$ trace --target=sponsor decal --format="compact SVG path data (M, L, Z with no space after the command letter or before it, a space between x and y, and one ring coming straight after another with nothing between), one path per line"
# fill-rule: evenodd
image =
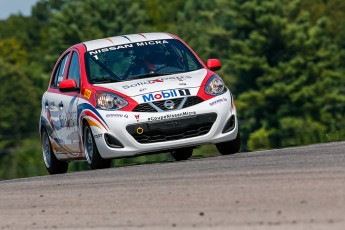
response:
M89 99L92 93L92 91L88 89L85 89L84 93L84 97L88 99Z
M145 46L150 45L161 44L165 44L169 43L168 41L164 40L156 40L154 41L140 42L134 43L138 46Z
M220 103L225 102L228 100L225 98L221 98L223 99L218 99L209 103L210 106L213 106Z
M128 114L106 114L106 118L128 118Z
M142 127L138 127L136 130L136 133L140 135L143 134L144 130Z
M138 91L141 92L148 90L147 89L147 88L143 88Z
M178 89L180 90L175 90L163 91L156 93L152 93L144 95L142 97L144 101L144 102L148 102L163 99L174 98L174 97L191 95L189 89Z
M128 44L121 45L117 45L103 48L94 50L89 52L90 55L98 55L96 54L112 51L122 49L137 47L147 46L159 44L165 44L170 43L166 40L156 40L152 41L149 41L132 43Z
M141 86L149 84L161 83L167 81L184 81L191 78L190 76L173 76L171 77L164 77L157 79L152 80L148 80L136 83L129 85L127 85L121 86L125 89L131 88L139 86Z
M137 121L138 123L139 121L140 115L134 115Z
M185 111L187 112L183 112L175 114L170 114L159 116L150 117L149 116L148 121L158 121L170 119L183 117L188 116L192 116L198 114L194 111L189 112Z
M133 48L133 44L127 44L123 45L117 45L103 48L95 50L89 52L90 55L97 55L97 54L106 52L111 51L122 49L129 48Z
M101 138L103 134L96 134L98 135L94 135L95 140L96 139Z

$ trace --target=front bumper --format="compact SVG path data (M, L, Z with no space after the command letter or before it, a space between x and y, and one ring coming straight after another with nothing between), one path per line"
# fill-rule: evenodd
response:
M104 158L118 158L138 155L147 153L171 150L179 148L195 146L206 144L225 142L236 138L238 130L238 123L236 114L236 110L233 104L230 92L229 91L224 94L203 102L191 107L179 110L166 112L122 112L118 111L114 112L98 110L99 114L103 117L109 128L106 130L91 126L100 155ZM115 144L109 144L109 137Z

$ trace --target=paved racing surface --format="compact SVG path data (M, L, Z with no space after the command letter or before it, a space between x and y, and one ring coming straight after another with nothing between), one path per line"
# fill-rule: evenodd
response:
M205 159L194 159L182 162L160 163L67 174L5 181L0 181L0 229L148 229L341 229L345 229L345 142L339 142L295 148L247 153L241 153L236 155L213 157Z

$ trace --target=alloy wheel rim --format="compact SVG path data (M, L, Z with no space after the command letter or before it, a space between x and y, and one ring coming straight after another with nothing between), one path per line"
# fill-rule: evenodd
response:
M51 149L50 146L49 139L46 132L44 132L43 137L42 146L43 144L42 149L45 166L48 168L51 166L51 151L50 153Z
M87 162L90 164L92 163L93 155L93 142L91 132L88 127L86 128L85 143L84 141L85 145L85 149Z

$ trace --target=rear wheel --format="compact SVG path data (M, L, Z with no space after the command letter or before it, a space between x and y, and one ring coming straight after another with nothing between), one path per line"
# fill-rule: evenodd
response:
M193 148L181 148L183 149L178 149L171 152L172 157L176 160L178 161L185 160L191 157L193 152Z
M109 159L103 159L100 155L94 140L92 132L90 127L86 122L84 126L83 139L84 148L86 159L91 169L98 169L109 168L111 165L111 160Z
M239 130L235 139L230 141L216 144L216 146L221 155L228 155L237 153L240 151L241 143Z
M42 150L45 166L49 174L59 174L66 173L68 169L68 164L67 162L59 161L56 157L52 150L52 149L48 134L45 128L42 128L41 143L42 141Z

